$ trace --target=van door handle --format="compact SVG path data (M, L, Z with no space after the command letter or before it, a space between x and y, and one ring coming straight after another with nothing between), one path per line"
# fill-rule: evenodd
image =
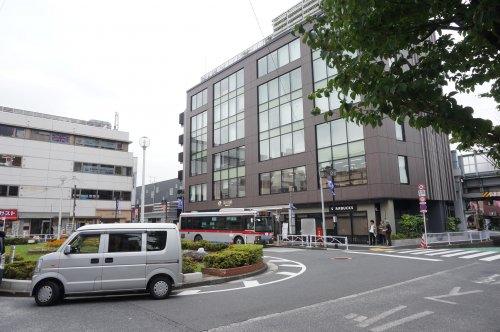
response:
M105 263L112 263L113 262L113 258L105 258Z
M95 264L99 263L99 259L97 258L91 258L91 264Z

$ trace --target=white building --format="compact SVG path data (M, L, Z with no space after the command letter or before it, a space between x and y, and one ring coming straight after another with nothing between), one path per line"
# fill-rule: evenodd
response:
M133 189L133 173L134 161L132 153L128 151L129 133L111 129L110 123L94 120L86 121L8 108L0 106L0 222L8 234L28 235L56 233L61 219L61 232L65 233L83 224L102 222L129 222L131 218L131 196ZM5 226L1 222L5 218Z

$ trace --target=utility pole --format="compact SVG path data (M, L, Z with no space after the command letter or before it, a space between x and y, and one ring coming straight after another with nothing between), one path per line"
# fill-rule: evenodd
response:
M73 198L73 218L72 216L73 231L76 230L75 219L76 203L76 184L74 185Z

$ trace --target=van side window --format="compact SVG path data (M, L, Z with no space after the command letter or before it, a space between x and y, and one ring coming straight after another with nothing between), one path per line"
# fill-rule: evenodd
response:
M71 248L70 252L76 254L98 253L99 249L100 238L100 234L79 234L70 244L70 248Z
M160 251L165 249L167 237L167 232L165 231L148 231L147 234L147 251Z
M110 233L109 236L108 252L140 252L142 245L142 233Z

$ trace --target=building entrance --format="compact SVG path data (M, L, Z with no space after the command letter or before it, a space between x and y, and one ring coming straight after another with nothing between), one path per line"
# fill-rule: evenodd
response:
M338 236L344 236L348 237L349 243L358 244L367 244L369 239L368 238L368 226L367 211L355 211L349 212L337 213L337 232L336 232Z

